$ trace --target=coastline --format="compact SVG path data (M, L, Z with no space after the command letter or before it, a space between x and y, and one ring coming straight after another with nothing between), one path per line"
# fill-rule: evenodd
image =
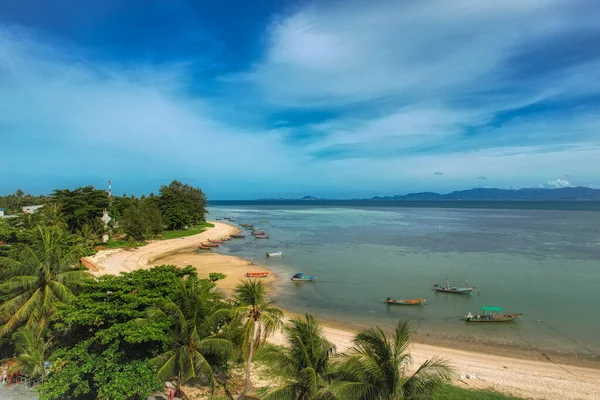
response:
M600 369L558 363L538 351L518 349L504 346L480 343L467 343L451 338L441 339L422 333L416 333L410 351L416 365L436 355L450 360L456 370L457 378L454 383L460 387L476 389L490 388L503 393L527 398L542 399L595 399L600 391ZM226 278L217 282L217 287L225 297L230 297L234 288L248 271L269 271L267 267L255 265L250 261L233 256L207 252L188 251L204 241L223 238L240 231L236 226L214 221L215 226L200 234L180 239L158 241L132 251L125 250L100 252L89 260L101 268L95 275L111 273L129 272L138 268L149 268L156 265L171 264L179 266L194 265L200 277L208 277L209 272L220 272L226 274ZM337 345L339 352L347 350L358 327L332 321L317 316L322 324L326 337ZM281 345L286 344L282 333L278 333L268 340L272 343ZM271 270L270 277L262 279L268 286L276 285L277 277ZM299 315L284 309L287 318Z

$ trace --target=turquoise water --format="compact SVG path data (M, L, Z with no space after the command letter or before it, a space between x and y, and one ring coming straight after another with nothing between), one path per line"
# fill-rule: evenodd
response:
M485 343L503 343L524 347L587 355L600 355L600 212L579 211L371 207L365 208L288 205L251 205L210 207L210 218L232 216L239 223L252 223L270 234L269 240L244 239L227 242L219 252L252 259L258 264L266 265L281 276L274 295L278 305L296 312L309 312L323 318L354 326L377 324L391 328L399 319L409 319L421 335ZM459 318L470 311L475 312L483 305L501 306L508 312L522 312L524 316L512 324L467 324ZM478 290L469 296L437 293L431 289L434 283L442 283L447 279L459 286L466 280ZM427 306L387 306L382 300L388 296L396 299L427 297ZM318 276L316 283L294 283L288 278L297 271ZM284 251L283 258L266 259L267 252Z

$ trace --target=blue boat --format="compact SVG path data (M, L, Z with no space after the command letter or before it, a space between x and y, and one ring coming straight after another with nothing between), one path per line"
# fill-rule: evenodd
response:
M315 276L306 276L301 272L299 272L292 276L291 280L294 281L314 281L318 278Z

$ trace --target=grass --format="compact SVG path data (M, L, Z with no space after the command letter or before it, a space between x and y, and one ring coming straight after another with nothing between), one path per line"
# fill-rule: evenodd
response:
M162 240L175 239L189 236L198 234L203 232L210 227L214 227L214 225L210 223L205 222L194 226L190 229L184 230L169 230L162 232L160 239Z
M125 248L130 247L130 242L128 240L122 239L112 239L107 242L100 245L102 247L108 249ZM141 247L146 245L149 243L143 242L132 242L131 247Z
M509 396L492 390L473 390L465 389L450 385L444 385L435 392L432 400L518 400L521 398Z

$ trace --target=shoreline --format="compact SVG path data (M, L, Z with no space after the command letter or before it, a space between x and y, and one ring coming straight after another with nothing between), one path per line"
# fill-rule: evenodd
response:
M488 343L470 343L448 337L444 338L416 332L410 350L416 365L436 355L449 359L456 369L457 377L453 383L460 387L474 389L492 389L506 394L535 399L595 399L600 391L600 369L587 366L582 361L569 363L564 357L550 353L558 362L554 361L544 353L530 349L520 349L510 346ZM235 286L243 279L248 271L270 271L270 276L261 280L268 286L276 287L281 278L267 267L256 265L239 257L208 252L204 254L188 250L203 241L223 238L240 231L236 226L219 222L213 222L215 226L200 234L188 237L155 242L132 251L122 250L107 250L95 260L90 256L90 260L103 269L91 273L98 275L109 273L116 274L163 264L173 264L179 266L194 265L200 276L213 272L225 273L228 277L217 282L217 288L226 297L230 297ZM351 325L315 315L323 327L326 337L338 346L338 351L346 351L351 345L351 341L360 324ZM275 344L286 344L282 333L278 333L268 340ZM292 311L282 308L287 318L301 315Z

